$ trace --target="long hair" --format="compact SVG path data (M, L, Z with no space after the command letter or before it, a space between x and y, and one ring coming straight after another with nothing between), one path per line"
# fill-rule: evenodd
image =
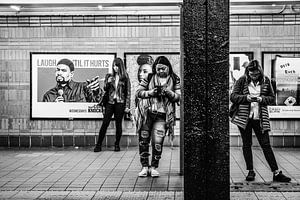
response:
M264 74L263 70L261 66L257 60L254 60L250 61L245 70L245 74L247 82L250 83L251 81L251 79L249 75L249 71L251 71L258 70L260 72L260 76L258 78L258 82L259 80L260 84L262 84L264 80Z
M169 60L164 56L160 56L156 58L152 67L152 72L153 74L157 74L156 69L156 65L159 64L163 64L169 67L169 74L173 80L179 79L178 75L173 71L173 68Z
M112 64L113 68L115 65L119 68L118 73L118 74L120 78L120 80L123 80L128 79L128 73L126 71L124 63L122 59L118 57L114 59ZM112 71L112 74L115 78L116 74L116 73L113 69Z

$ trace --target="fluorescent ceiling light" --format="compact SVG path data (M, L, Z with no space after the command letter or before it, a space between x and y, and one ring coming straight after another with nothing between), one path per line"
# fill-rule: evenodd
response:
M21 9L21 7L20 6L12 5L9 7L17 11L20 11Z

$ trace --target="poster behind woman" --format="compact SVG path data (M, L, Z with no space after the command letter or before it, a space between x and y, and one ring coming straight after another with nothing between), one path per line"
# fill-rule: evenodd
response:
M300 58L290 57L281 57L277 56L275 59L274 66L275 73L273 73L275 77L273 77L276 82L276 106L269 107L270 117L275 118L300 118Z
M107 53L103 54L99 53L46 53L31 53L31 118L96 118L103 117L102 112L102 107L98 106L99 97L101 92L105 75L111 70L112 62L116 55L112 53ZM97 87L91 87L90 83L98 83Z

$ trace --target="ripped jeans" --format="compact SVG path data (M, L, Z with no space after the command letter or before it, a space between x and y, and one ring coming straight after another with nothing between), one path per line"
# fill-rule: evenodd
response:
M166 115L162 113L155 114L151 113L148 113L149 115L147 119L147 123L146 124L142 126L141 130L139 133L139 145L140 161L143 167L148 167L149 165L149 145L151 139L152 149L152 157L151 166L157 168L162 154L163 144L166 133Z

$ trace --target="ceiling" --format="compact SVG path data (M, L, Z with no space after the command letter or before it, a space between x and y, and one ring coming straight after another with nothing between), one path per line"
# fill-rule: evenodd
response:
M0 15L75 15L125 15L140 15L147 14L145 15L166 14L180 14L180 8L184 0L1 0L0 5ZM230 0L230 14L269 14L292 13L300 13L300 1L292 0L281 1L277 0ZM20 7L20 12L9 7L12 5L16 5Z

